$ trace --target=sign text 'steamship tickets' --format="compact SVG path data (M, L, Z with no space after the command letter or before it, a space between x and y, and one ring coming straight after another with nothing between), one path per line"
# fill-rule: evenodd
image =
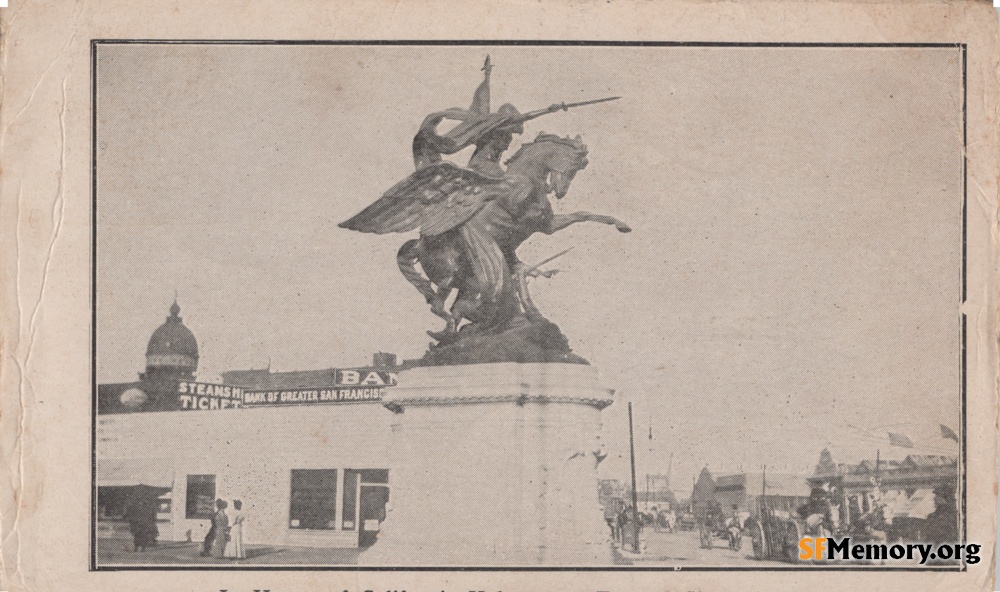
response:
M334 385L326 388L311 388L264 390L254 390L228 385L180 381L177 388L179 408L183 410L209 410L278 405L323 404L375 401L382 400L386 387L396 385L396 372L362 369L337 369L333 371Z
M210 410L236 408L243 407L244 389L228 385L190 382L186 381L179 381L177 388L179 409L184 410Z

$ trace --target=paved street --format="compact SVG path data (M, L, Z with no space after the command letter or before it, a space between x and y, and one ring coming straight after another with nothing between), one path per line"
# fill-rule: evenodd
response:
M749 567L753 568L772 567L790 567L792 564L767 560L756 560L753 556L752 544L749 537L745 536L740 552L729 550L726 539L714 539L712 549L704 549L700 548L698 531L655 532L650 528L643 531L643 535L646 539L646 549L644 554L638 557L625 553L625 560L636 566L672 566L685 568L702 567ZM626 551L631 547L626 544Z
M98 541L99 566L166 565L198 565L227 567L273 565L353 565L357 563L358 551L354 549L333 549L248 545L247 559L235 560L200 556L201 546L197 543L163 541L155 548L142 552L132 552L131 539L103 538ZM789 567L790 564L774 561L759 561L754 559L749 538L745 538L740 552L729 551L725 539L714 539L714 549L700 549L698 531L681 531L673 533L658 533L649 528L643 534L646 540L646 552L638 557L623 553L619 564L636 566L705 567Z

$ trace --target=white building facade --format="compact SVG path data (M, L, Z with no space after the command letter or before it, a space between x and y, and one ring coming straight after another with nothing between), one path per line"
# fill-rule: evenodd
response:
M158 528L160 541L201 541L209 529L216 499L241 500L247 517L244 533L246 543L320 547L356 547L374 542L389 494L388 453L391 413L376 402L336 404L99 415L97 430L98 535L111 535L117 513L113 499L124 489L142 485L156 489L159 494Z
M194 335L182 324L176 302L165 324L154 332L147 349L147 368L137 382L99 385L97 396L95 511L99 563L101 544L121 545L137 515L149 520L154 512L159 541L202 541L209 530L217 500L241 501L245 515L244 540L247 544L341 548L367 547L375 542L389 496L388 448L391 434L392 413L381 404L386 387L395 383L395 356L377 353L374 367L273 373L268 369L226 372L226 384L205 384L196 380L198 353Z

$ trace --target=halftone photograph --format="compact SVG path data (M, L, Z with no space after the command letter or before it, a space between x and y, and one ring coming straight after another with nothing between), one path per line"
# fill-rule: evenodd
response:
M97 571L185 569L748 571L835 570L963 571L993 553L967 537L967 365L968 319L967 47L961 43L401 42L173 42L119 39L93 41L93 469L90 568Z

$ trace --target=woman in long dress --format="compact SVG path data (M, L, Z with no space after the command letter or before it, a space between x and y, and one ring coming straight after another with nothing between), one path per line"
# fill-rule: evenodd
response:
M242 504L241 500L233 500L233 510L230 514L230 535L228 543L226 544L224 556L227 558L242 559L246 557L243 536L243 526L246 517L242 509Z

